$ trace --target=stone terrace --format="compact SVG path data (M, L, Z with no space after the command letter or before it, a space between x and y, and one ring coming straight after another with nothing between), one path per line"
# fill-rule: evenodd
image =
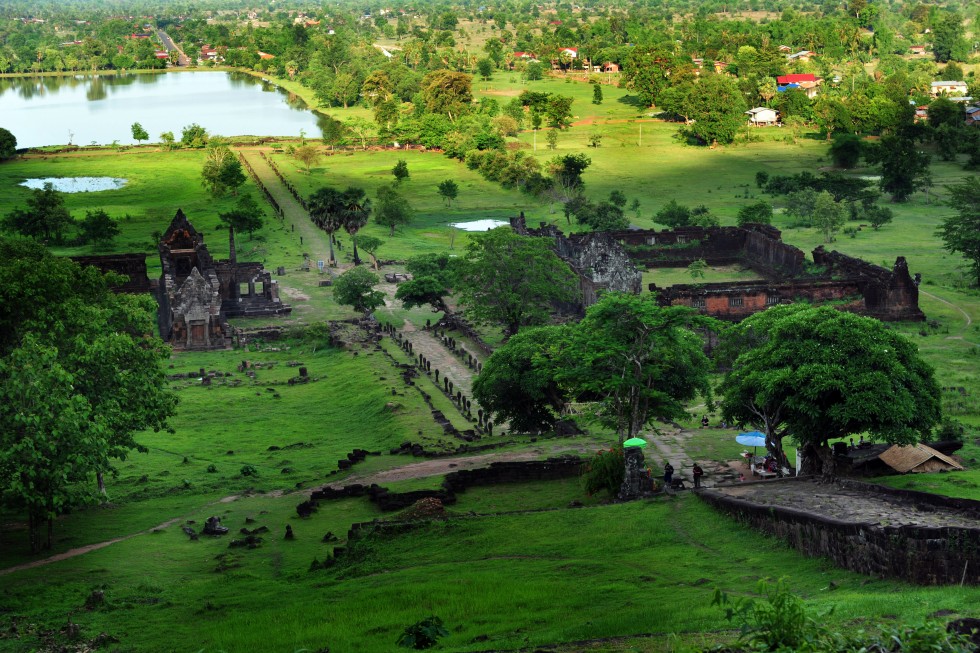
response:
M873 493L861 486L852 484L825 484L810 480L751 483L714 488L724 494L764 506L789 508L842 521L869 524L880 526L907 526L980 528L980 516L952 508L913 502L903 496Z

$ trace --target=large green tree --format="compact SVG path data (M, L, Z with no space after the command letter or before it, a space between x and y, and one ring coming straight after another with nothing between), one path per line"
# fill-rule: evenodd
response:
M881 175L880 186L882 191L890 193L894 202L905 202L918 190L926 187L930 179L929 171L930 157L920 149L914 138L904 129L895 134L882 136L877 148L871 150L870 160L879 164Z
M394 236L396 227L410 223L413 217L414 212L407 199L403 196L392 186L380 186L377 192L374 207L375 222L389 228L390 236Z
M727 144L733 141L740 127L746 123L744 113L747 107L744 97L740 90L736 81L728 76L711 74L700 79L689 96L686 116L694 123L686 127L688 131L698 139L706 144Z
M968 261L977 284L980 285L980 178L973 176L958 184L947 186L950 193L949 205L957 211L956 215L947 217L942 220L937 235L943 240L945 249L950 252L962 254Z
M45 241L61 243L67 230L74 222L66 207L63 194L55 190L50 182L46 182L41 189L34 189L28 199L26 209L15 209L6 215L3 222L5 228L25 236Z
M867 432L873 439L898 444L913 444L940 419L940 393L931 367L920 358L915 344L879 321L826 307L799 304L776 306L743 320L727 338L733 340L733 361L721 387L723 412L728 421L750 424L767 433L767 447L785 463L781 440L789 433L804 452L805 472L822 472L831 477L835 472L829 441Z
M263 227L263 213L255 199L250 195L242 195L238 200L231 211L219 214L219 221L230 229L229 237L230 243L234 244L234 232L245 233L251 238L252 234Z
M507 422L515 432L528 432L550 429L565 410L570 399L569 388L562 386L558 381L562 368L568 366L567 353L572 342L573 326L560 325L528 328L521 331L496 350L485 363L481 372L473 384L473 395L482 408L497 422Z
M202 168L202 184L213 196L218 197L222 196L229 192L236 194L239 187L245 183L246 177L240 162L233 152L227 146L221 145L207 147L207 154L205 162Z
M428 305L436 312L449 312L444 298L451 293L457 272L454 258L444 253L437 254L424 254L409 258L406 262L406 268L411 276L409 280L399 284L395 296L408 309Z
M568 265L553 253L551 239L520 236L505 226L472 237L460 266L457 289L457 295L468 316L478 323L489 323L503 325L509 334L516 334L522 326L543 324L549 317L553 302L568 302L575 298L575 276Z
M125 458L132 449L143 450L134 438L139 431L164 428L176 405L176 397L167 389L162 364L170 352L154 334L155 306L150 297L112 293L108 279L93 267L83 268L69 260L52 256L40 245L25 239L0 238L0 377L0 490L6 503L26 511L30 517L32 549L45 545L40 533L44 522L83 500L94 497L92 480L104 491L103 475L114 473L113 460Z
M468 111L472 102L472 77L468 74L445 70L437 70L426 75L422 81L421 88L421 97L427 111L434 113L446 115L454 123L460 116Z
M685 307L660 307L651 296L639 296L626 293L610 292L603 295L597 303L587 309L585 318L577 325L568 358L572 362L559 377L559 381L572 387L579 396L594 397L593 412L600 422L616 431L621 442L637 435L650 420L676 418L685 415L685 403L700 395L710 399L712 392L707 378L712 366L704 352L703 338L690 329L694 327L712 328L713 321Z

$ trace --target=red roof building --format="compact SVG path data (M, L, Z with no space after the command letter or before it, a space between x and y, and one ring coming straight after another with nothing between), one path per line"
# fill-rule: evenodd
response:
M792 83L799 84L805 82L815 83L817 80L815 74L790 74L777 77L777 83L781 85L792 84Z

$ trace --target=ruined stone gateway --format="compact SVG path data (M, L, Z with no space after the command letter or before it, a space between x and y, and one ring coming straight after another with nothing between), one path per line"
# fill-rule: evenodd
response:
M553 238L557 255L568 263L579 278L581 311L596 302L597 292L607 289L636 293L641 291L641 274L637 268L686 267L701 258L710 265L740 264L762 276L762 280L676 285L662 288L650 283L649 290L656 293L660 305L686 305L716 318L737 321L773 305L797 302L833 303L843 310L888 321L923 321L925 317L918 305L918 282L911 277L904 257L898 256L892 270L834 251L828 252L821 246L812 251L813 265L807 264L803 251L782 241L780 230L768 225L750 224L740 227L684 227L671 230L633 230L565 235L556 226L543 224L537 229L528 229L523 216L511 220L512 229L518 234Z

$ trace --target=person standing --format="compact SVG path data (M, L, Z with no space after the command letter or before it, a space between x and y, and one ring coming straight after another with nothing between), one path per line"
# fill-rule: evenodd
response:
M672 482L672 478L674 471L674 469L668 460L664 467L664 477L665 487L670 487Z
M696 489L701 487L701 479L704 474L704 470L700 466L699 464L695 463L693 467L692 471L694 482L694 488Z

